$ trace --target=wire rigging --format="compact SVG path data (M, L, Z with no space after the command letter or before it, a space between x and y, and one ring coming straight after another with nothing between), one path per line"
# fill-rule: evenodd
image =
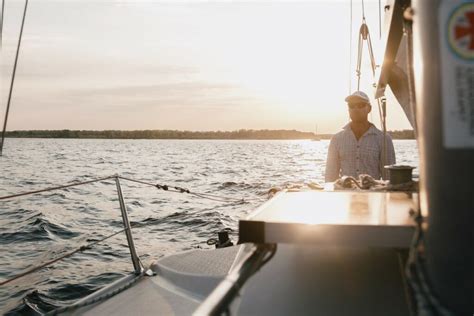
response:
M113 178L116 176L107 176L109 177L105 177L87 181L80 182L64 185L57 186L33 191L19 193L0 197L0 200L4 200L12 198L18 197L35 194L45 192L51 191L68 188L71 187L78 186L91 183L97 182Z
M120 176L116 175L112 175L114 176L109 176L86 181L52 187L33 191L23 192L5 196L1 196L0 200L5 200L18 197L40 193L52 191L91 183L98 182L114 178L119 178L128 181L138 183L149 186L152 186L162 190L171 192L180 193L185 193L206 199L223 202L244 202L260 200L256 198L253 199L249 198L237 198L217 195L206 193L193 192L188 189L177 186L171 186L164 184L156 184L152 183Z
M380 40L382 36L381 21L381 0L378 1L379 7L378 15L379 17L379 38Z
M350 26L349 35L349 85L348 83L349 89L348 94L351 94L352 90L351 84L352 84L351 74L352 72L352 36L353 12L353 5L352 0L350 0L350 23L349 28Z
M356 72L358 78L357 87L358 91L360 89L361 69L362 65L363 49L363 43L367 40L368 52L369 50L370 63L373 76L375 77L375 70L377 66L375 62L371 39L369 30L367 25L364 19L359 30L358 51L357 67Z
M371 68L373 77L375 80L376 73L377 63L376 65L373 49L371 38L368 26L366 22L364 0L361 0L362 10L362 23L359 30L358 50L357 63L356 73L357 77L357 90L360 90L361 72L363 52L363 43L367 42ZM386 172L383 167L387 161L387 152L386 148L387 144L386 134L386 98L377 98L377 103L379 115L380 122L382 126L383 132L382 152L381 169L383 175L384 173L384 179ZM381 37L381 4L379 0L379 25L380 39ZM374 87L376 84L374 81Z
M127 229L122 229L111 234L99 240L97 240L81 246L72 251L69 252L54 259L48 261L42 264L29 269L6 280L0 282L0 286L2 286L22 277L23 277L37 271L54 263L58 261L62 260L75 254L79 252L82 252L89 249L95 245L100 243L117 235L125 231Z
M156 184L148 182L132 179L125 177L119 176L119 178L124 180L138 183L150 186L152 186L165 191L180 193L185 193L199 197L211 200L223 202L227 202L231 201L236 202L243 202L253 200L257 200L259 199L237 198L229 197L225 196L221 196L207 193L200 193L191 191L188 189L177 186L172 186L160 184Z
M15 77L21 43L24 26L26 15L28 4L28 0L25 0L25 4L20 32L15 59L12 76L11 81L8 98L4 121L1 139L0 148L0 157L2 154L3 149L6 127L7 127L7 123L10 106ZM2 25L3 23L3 16L2 18ZM3 13L3 7L2 9L2 15Z
M0 27L0 51L2 50L3 42L3 32L4 16L5 0L2 0L1 14Z

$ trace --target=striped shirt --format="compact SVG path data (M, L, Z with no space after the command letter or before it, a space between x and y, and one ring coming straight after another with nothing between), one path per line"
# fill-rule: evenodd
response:
M382 163L383 149L383 133L372 124L370 127L358 141L351 128L349 123L338 133L333 136L329 146L326 165L325 182L332 182L342 176L352 176L357 178L361 174L367 174L378 180L383 176L384 180L388 178L388 174L383 168L384 165L396 164L395 153L392 140L389 134L386 135L386 161Z

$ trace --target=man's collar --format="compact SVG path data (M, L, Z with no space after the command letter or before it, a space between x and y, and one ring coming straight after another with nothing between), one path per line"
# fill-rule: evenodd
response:
M377 134L378 130L375 126L374 124L369 122L370 126L366 133L364 134ZM348 122L343 128L343 130L347 131L351 131L351 122Z
M366 134L377 134L379 130L376 128L374 124L370 123L371 127L370 125L369 129Z

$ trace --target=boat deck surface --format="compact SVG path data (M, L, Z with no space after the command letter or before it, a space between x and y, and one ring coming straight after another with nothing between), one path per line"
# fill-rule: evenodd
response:
M144 276L132 286L110 298L95 304L77 309L73 314L90 315L190 315L207 295L213 290L229 271L241 246L235 246L220 249L208 250L195 250L168 256L152 264L150 268L156 275L152 276Z
M410 210L415 206L413 195L401 193L327 192L283 192L267 202L246 220L240 221L239 234L241 241L252 243L277 243L275 256L250 278L240 290L239 295L229 307L231 314L248 315L409 315L411 307L403 269L414 230L414 225ZM245 245L212 250L195 250L169 256L158 261L150 267L155 276L145 276L129 288L105 301L77 310L78 314L163 315L191 315L227 275L230 270L240 265L246 250Z

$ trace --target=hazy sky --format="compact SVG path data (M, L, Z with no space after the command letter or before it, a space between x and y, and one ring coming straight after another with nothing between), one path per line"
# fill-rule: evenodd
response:
M349 68L350 1L275 2L269 1L252 2L154 1L46 1L36 0L29 3L8 125L8 130L27 129L171 129L204 130L267 129L292 129L314 131L332 133L338 131L348 120L344 97L348 94L350 77L353 90L356 84L355 68L359 27L361 22L361 1L353 0L352 69ZM2 88L0 114L3 121L24 1L6 1L1 67ZM374 43L377 62L381 62L381 42L379 38L378 1L365 1L365 12ZM388 104L388 129L409 129L409 124L396 104ZM372 79L367 51L364 46L363 90L373 95ZM372 121L379 126L378 111L373 107Z

